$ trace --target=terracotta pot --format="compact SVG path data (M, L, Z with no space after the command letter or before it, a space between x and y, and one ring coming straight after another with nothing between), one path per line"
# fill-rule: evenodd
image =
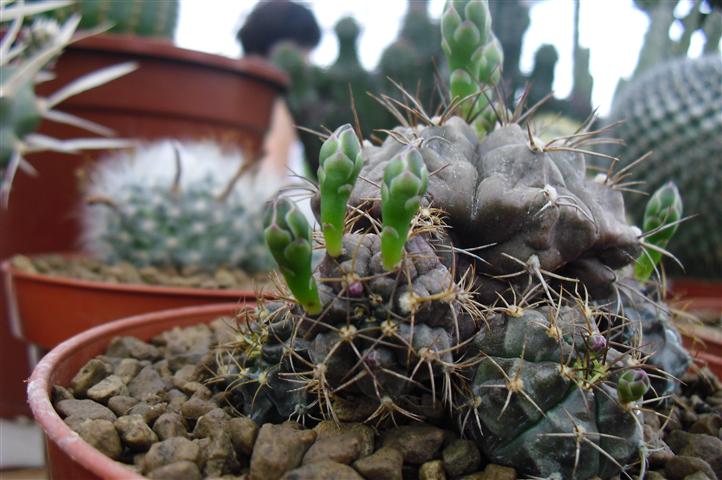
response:
M128 480L144 478L107 457L84 441L64 423L51 404L51 389L54 384L67 385L80 368L93 357L105 351L113 336L130 335L145 340L174 327L186 327L202 322L207 323L223 315L232 315L239 310L239 304L222 304L163 311L127 318L93 328L67 340L56 347L42 359L33 372L27 387L28 402L36 420L45 433L48 473L51 479L89 480L94 479L119 479Z
M722 378L722 329L701 325L683 325L681 328L682 332L683 342L692 355L695 361L699 365L706 365L719 376L718 377Z
M671 299L670 303L676 308L690 313L704 321L719 322L722 318L722 282L687 278L675 278L670 281ZM722 378L722 329L718 327L712 327L704 325L689 325L682 326L684 343L691 352L698 364L709 366L716 374Z
M39 92L46 95L76 78L100 67L127 61L138 61L139 69L124 77L72 98L60 105L59 109L95 121L113 129L122 137L152 140L169 137L188 139L213 139L224 144L259 146L269 123L272 103L287 86L287 76L260 59L234 59L177 48L166 41L119 35L105 34L85 39L69 46L58 60L55 70L56 80L39 86ZM9 210L0 209L0 260L19 254L75 250L79 231L79 222L75 212L80 199L75 170L93 161L101 153L89 153L77 156L48 152L30 155L28 159L39 172L37 177L20 174L15 181ZM0 376L0 416L11 416L27 413L24 397L24 379L31 373L24 345L6 332L11 329L5 306L9 302L0 279L0 364L15 367L2 369ZM60 138L86 137L91 135L75 128L54 123L43 123L41 133Z
M12 267L9 261L4 261L0 267L5 277L5 283L8 288L9 310L15 336L46 349L52 348L63 341L90 328L125 317L164 310L201 305L235 302L239 305L256 302L256 293L249 290L229 290L169 287L125 284L117 284L27 273Z

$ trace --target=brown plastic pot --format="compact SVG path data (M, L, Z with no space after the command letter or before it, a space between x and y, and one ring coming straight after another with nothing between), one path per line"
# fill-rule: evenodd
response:
M28 402L35 418L45 435L48 473L50 479L75 480L113 479L138 480L144 478L104 455L84 441L63 422L51 404L51 390L53 385L67 385L80 368L93 357L104 352L113 337L128 335L145 340L174 327L185 327L200 323L207 323L221 316L234 314L239 311L241 306L237 304L220 304L163 311L122 319L90 329L63 342L52 350L42 359L33 372L27 387Z
M260 145L269 123L273 103L288 85L287 76L261 59L234 59L178 48L165 41L122 35L103 34L88 38L68 46L56 63L55 80L39 85L40 94L46 95L84 74L101 67L128 61L136 61L140 67L131 74L63 102L58 108L114 129L119 137L151 140L170 137L195 140L212 139L225 145ZM20 174L15 180L9 210L0 209L0 260L19 254L76 250L80 223L76 211L81 199L76 174L77 170L95 161L101 153L91 152L77 156L51 152L30 154L27 158L40 174L36 177ZM9 333L11 327L5 306L10 300L5 297L5 289L0 278L0 364L15 367L0 369L0 416L7 417L30 413L25 409L23 380L31 373L24 345ZM41 125L40 133L59 138L88 137L88 133L69 126L48 122Z
M46 349L53 348L61 342L90 328L121 318L164 310L201 305L235 302L239 305L256 302L256 293L249 290L229 290L169 287L110 283L83 280L22 272L12 266L8 260L0 265L5 278L11 321L16 336Z

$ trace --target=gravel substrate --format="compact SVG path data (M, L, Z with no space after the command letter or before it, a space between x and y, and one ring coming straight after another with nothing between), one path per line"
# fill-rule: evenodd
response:
M23 272L27 273L119 284L138 284L158 286L198 288L252 290L256 287L268 282L268 275L250 276L242 270L226 268L220 268L211 272L204 271L197 268L187 268L180 270L174 268L138 267L126 262L120 262L116 264L107 264L91 257L79 256L48 255L33 257L18 255L11 259L12 266Z
M229 406L224 392L215 393L195 379L204 377L214 344L228 341L233 334L230 319L219 319L211 324L167 331L147 343L131 337L119 337L113 340L105 354L90 360L77 374L68 386L54 386L53 400L57 410L67 424L89 443L113 459L152 479L192 479L211 478L264 480L285 479L420 479L513 480L518 477L514 469L488 463L473 442L459 438L453 431L429 424L404 425L379 431L358 421L364 413L357 409L338 409L341 425L325 420L311 429L294 422L258 425ZM658 411L645 414L645 435L648 445L648 479L693 480L722 479L722 384L710 371L703 369L686 375L682 392Z

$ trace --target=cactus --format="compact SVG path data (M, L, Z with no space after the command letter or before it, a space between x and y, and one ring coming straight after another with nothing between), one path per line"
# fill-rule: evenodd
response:
M125 0L121 1L109 0L75 0L71 6L55 11L53 17L62 21L74 14L78 14L82 16L80 27L86 29L92 29L104 24L110 24L112 33L127 33L147 37L155 37L172 39L178 21L179 11L179 2L175 0ZM32 3L40 0L31 0Z
M673 181L685 195L685 213L692 217L669 242L667 249L681 261L687 275L712 278L722 278L722 229L722 210L718 208L722 166L722 138L719 134L722 129L722 60L718 54L692 59L681 59L658 65L636 79L615 99L609 121L625 120L610 133L624 141L624 147L609 149L604 152L623 158L623 167L646 154L652 152L633 172L637 180L644 182L641 188L651 193L669 181ZM646 198L631 191L625 198L633 219L639 223L643 220Z
M329 255L336 257L341 254L343 233L347 203L362 166L362 159L360 155L361 146L351 126L347 124L337 129L321 146L318 174L319 188L322 199L320 216L322 228L326 242L326 249Z
M487 319L489 327L478 332L472 343L472 351L482 354L482 359L476 368L467 392L461 396L465 410L460 419L462 431L467 432L477 441L492 462L523 467L527 472L545 477L553 473L561 474L561 478L589 478L596 475L607 478L636 457L641 443L641 424L634 409L624 405L629 399L623 399L600 378L616 378L617 388L628 388L619 380L627 376L627 370L609 371L619 353L609 347L598 353L585 344L585 339L599 334L594 326L590 327L582 309L570 307L541 307L502 311Z
M139 147L133 152L117 154L104 159L91 173L86 195L88 202L83 213L85 248L99 258L110 263L126 261L137 266L176 267L197 266L204 269L213 269L223 266L242 269L251 273L268 272L273 266L263 241L262 228L263 209L258 200L271 195L273 186L269 184L265 192L245 178L236 179L237 167L243 164L240 154L221 151L219 147L209 143L188 144L177 147L167 141Z
M24 19L65 6L70 2L59 1L42 4L26 5L21 2L3 2L0 8L0 22L12 21L0 43L0 205L7 207L13 180L19 169L34 175L35 170L24 158L26 153L49 150L71 153L76 153L84 149L106 149L127 147L131 144L126 140L93 138L87 139L58 140L34 133L42 119L68 124L101 135L111 135L112 131L100 125L53 109L60 103L69 97L111 81L134 70L137 66L132 63L120 64L91 73L77 79L46 98L39 98L35 92L35 84L43 72L58 56L69 42L80 20L78 16L71 17L61 26L52 21L36 21L30 26L23 27Z
M665 395L675 389L674 379L689 362L657 296L619 279L640 254L645 235L626 220L618 174L586 178L587 145L598 142L586 123L575 136L540 142L529 125L519 126L520 110L499 112L499 126L490 131L475 129L474 118L455 116L478 107L478 97L461 98L457 90L447 110L430 119L419 107L410 113L418 122L395 128L380 146L363 142L361 172L349 198L342 230L342 248L329 247L315 270L311 271L311 235L286 199L274 202L268 216L269 242L294 297L260 303L234 341L220 347L214 372L205 375L216 391L224 391L234 407L259 422L293 420L312 423L320 419L364 421L382 428L401 422L426 421L458 425L458 433L473 440L491 461L512 466L524 476L572 478L611 477L645 455L640 405L657 394ZM477 24L457 22L455 43L484 23L485 1L447 3L447 27L460 10ZM329 172L323 171L321 190L315 199L316 216L324 216L325 202L338 200L324 192ZM341 135L353 135L347 126L331 135L320 157L338 153ZM455 70L468 73L479 64L476 57ZM288 254L293 241L302 244L303 255ZM343 154L344 173L352 171L351 154ZM319 293L307 307L309 290ZM621 295L638 291L641 299Z

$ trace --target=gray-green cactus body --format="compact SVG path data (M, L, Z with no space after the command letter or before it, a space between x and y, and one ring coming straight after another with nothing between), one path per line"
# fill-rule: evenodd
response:
M496 314L488 320L488 327L481 329L473 339L471 350L484 356L475 368L469 392L463 398L460 421L463 429L474 438L492 462L510 465L527 474L547 477L555 473L564 478L589 478L596 475L606 478L619 470L617 464L624 465L633 461L642 445L641 421L635 417L634 409L619 402L615 390L609 386L611 358L618 357L613 350L595 353L588 349L588 337L598 332L595 326L586 321L580 309L572 307L541 307L520 312Z
M434 401L441 407L445 376L464 353L460 345L475 333L480 321L465 313L461 303L452 300L461 289L455 282L448 265L435 253L435 247L426 239L416 235L408 241L403 269L408 275L387 272L383 266L379 236L375 234L348 234L344 237L343 254L335 258L326 255L315 274L324 311L310 320L299 306L284 306L278 303L263 307L260 319L269 334L260 355L250 363L266 365L266 370L278 371L277 378L287 380L294 385L294 397L286 402L271 399L259 406L251 405L250 399L255 393L255 383L250 381L241 391L244 407L254 417L266 419L283 417L290 410L311 410L297 406L316 403L316 408L330 415L325 399L338 395L347 399L362 398L380 405L387 399L400 405L412 398L435 396ZM245 365L257 349L239 348L236 352L238 364ZM411 402L409 409L417 414L419 406ZM431 299L446 292L450 294L443 299Z
M176 170L172 145L166 142L139 149L135 154L123 154L107 159L93 172L87 194L89 198L103 201L84 207L85 245L93 253L107 262L127 261L137 266L192 267L214 269L223 266L243 269L249 272L265 272L274 267L264 243L262 222L264 210L256 195L267 195L271 193L259 191L247 182L240 182L223 198L219 198L242 157L223 154L217 147L210 145L187 145L179 151L180 177L174 184Z
M651 193L669 181L673 181L683 194L686 215L696 216L683 224L667 248L682 261L687 275L719 278L722 274L722 211L718 206L722 189L722 134L722 60L719 55L708 55L695 59L680 59L667 62L650 69L626 86L615 101L609 121L624 120L611 134L624 141L624 146L609 151L629 163L650 151L652 155L633 170L635 180L644 180L644 190ZM634 221L641 222L647 200L646 196L631 194L626 197Z
M633 262L639 255L639 229L626 223L622 194L606 185L586 178L586 158L580 153L553 151L544 152L530 148L528 135L517 125L499 127L479 142L473 129L460 118L452 118L442 126L419 127L415 129L399 128L398 132L409 138L418 138L418 149L431 175L424 202L444 211L459 248L487 247L473 252L484 260L477 265L477 270L488 274L482 279L481 298L489 302L496 301L496 292L512 280L528 283L528 276L523 275L524 269L538 261L538 270L561 273L580 280L594 297L605 297L610 294L615 277L614 270ZM380 147L372 146L364 149L365 165L360 175L371 182L358 182L349 202L357 207L369 199L381 199L379 189L386 166L405 146L390 136ZM380 214L380 200L372 204L372 215ZM497 278L522 272L516 277Z
M638 355L645 356L651 378L652 397L663 397L676 391L679 386L679 380L689 367L691 360L688 353L682 344L681 336L673 324L669 308L651 286L645 286L631 279L622 280L624 287L620 289L619 295L599 303L601 308L611 313L609 325L611 334L610 339L620 345L624 345L637 350Z

